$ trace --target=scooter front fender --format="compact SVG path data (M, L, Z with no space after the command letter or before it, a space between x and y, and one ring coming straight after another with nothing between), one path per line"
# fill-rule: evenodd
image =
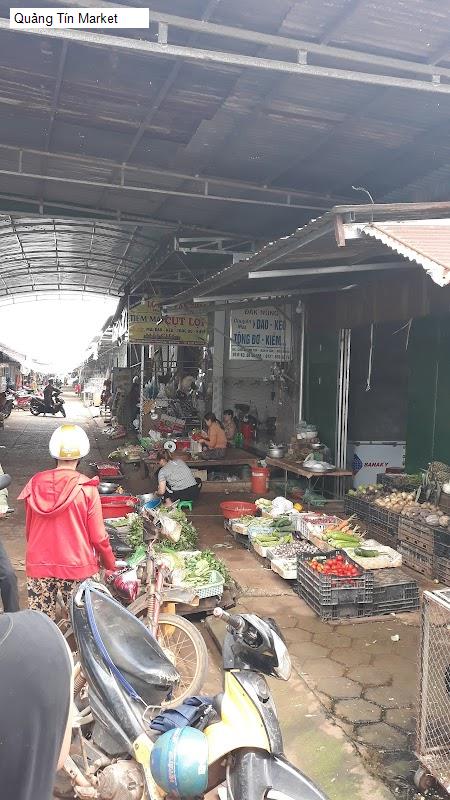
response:
M328 800L325 794L305 775L282 756L276 756L260 750L249 750L241 749L233 754L229 775L230 800L264 800L271 797L271 789L273 793L273 800Z

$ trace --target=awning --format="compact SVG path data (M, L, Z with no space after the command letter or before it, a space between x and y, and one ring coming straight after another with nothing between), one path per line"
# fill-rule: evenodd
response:
M423 267L435 283L442 287L450 284L450 218L440 219L410 220L394 222L378 222L365 225L361 230L365 234L376 239L405 258L415 262Z

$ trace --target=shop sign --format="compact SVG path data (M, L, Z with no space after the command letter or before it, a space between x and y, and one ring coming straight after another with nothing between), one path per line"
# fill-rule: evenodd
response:
M151 344L162 344L166 343L196 346L203 346L207 345L208 329L208 318L197 314L193 311L184 308L174 311L167 315L162 313L159 305L152 303L143 303L128 310L128 334L130 343Z
M292 357L291 323L286 314L285 309L281 310L274 307L261 307L240 309L232 311L230 317L230 351L229 356L231 360L241 359L250 360L264 360L277 362L290 361Z

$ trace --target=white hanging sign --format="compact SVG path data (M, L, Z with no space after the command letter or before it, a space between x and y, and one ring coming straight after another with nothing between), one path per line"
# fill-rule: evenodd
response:
M230 360L264 360L278 362L290 361L292 357L291 323L285 309L281 310L270 306L265 307L238 309L230 312Z

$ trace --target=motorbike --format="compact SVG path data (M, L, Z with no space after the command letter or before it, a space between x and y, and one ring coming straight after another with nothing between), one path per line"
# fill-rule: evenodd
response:
M55 415L61 412L62 416L66 418L66 413L64 407L64 400L57 395L52 406L48 406L45 402L44 398L33 396L30 401L30 411L33 416L38 416L41 414L46 414Z
M177 687L179 675L175 667L146 626L113 598L105 587L92 581L84 581L72 596L70 616L80 662L75 665L74 686L74 700L77 711L73 724L73 738L70 752L64 764L64 775L58 774L55 790L58 797L75 797L86 800L161 800L161 795L150 771L150 754L153 746L149 726L152 713L157 713L165 701Z
M13 393L15 401L14 407L20 410L28 410L30 406L31 398L29 391L25 390L21 390Z
M75 737L71 752L64 766L76 796L84 800L158 800L169 797L157 784L152 772L152 754L159 737L150 727L153 718L153 727L158 706L173 691L178 679L176 670L147 628L109 597L101 592L106 590L86 580L72 599L71 616L80 658L75 677L75 696L78 712L73 729L78 731L78 748ZM228 625L223 649L224 692L208 702L209 712L200 717L196 727L203 731L208 743L208 792L224 783L227 800L328 800L319 788L285 758L281 731L275 707L264 674L288 681L291 669L289 654L275 622L253 614L231 615L221 609L215 611ZM88 706L85 697L85 680L87 684Z
M2 414L3 419L7 419L10 415L12 411L16 404L15 396L9 391L5 393L5 398L2 406L0 410L1 416Z

